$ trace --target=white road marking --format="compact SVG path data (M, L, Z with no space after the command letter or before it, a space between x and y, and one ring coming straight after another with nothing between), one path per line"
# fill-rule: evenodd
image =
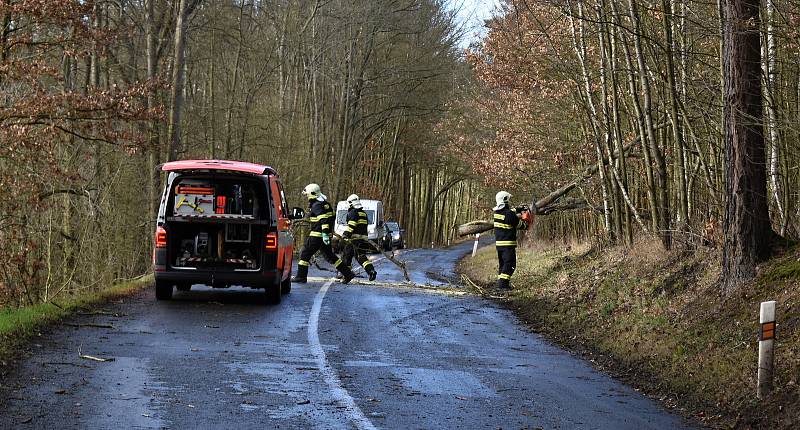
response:
M322 286L315 297L311 312L309 316L307 335L312 354L322 374L324 380L331 390L333 397L344 409L358 429L365 430L376 430L376 428L356 404L354 400L343 386L334 369L328 364L325 353L319 340L318 327L319 319L322 303L327 292L333 281L327 281Z

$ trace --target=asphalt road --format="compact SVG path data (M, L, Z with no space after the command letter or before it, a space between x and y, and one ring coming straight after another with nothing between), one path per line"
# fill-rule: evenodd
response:
M233 428L327 429L336 428L436 429L440 428L501 429L656 429L685 428L682 420L632 389L593 369L585 362L557 348L519 325L512 314L492 303L445 287L453 277L453 263L471 247L469 243L447 250L411 250L403 253L414 281L440 289L375 285L343 285L324 279L295 287L279 306L265 305L259 292L244 289L216 290L196 286L191 292L177 292L172 302L156 302L152 289L59 324L36 338L0 386L0 429ZM401 281L402 276L391 263L374 256L382 280ZM114 361L99 362L78 358L80 353ZM333 273L314 269L312 275L329 278Z

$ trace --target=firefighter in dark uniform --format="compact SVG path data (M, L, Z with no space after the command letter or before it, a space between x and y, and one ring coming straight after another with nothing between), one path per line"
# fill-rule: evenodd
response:
M369 281L374 281L377 275L373 265L366 256L371 247L367 240L368 234L367 228L369 223L367 215L357 195L353 194L348 197L347 201L350 207L346 216L347 226L344 231L343 236L349 242L346 242L342 259L347 267L351 267L353 256L362 265L369 277Z
M310 210L310 220L312 224L311 230L301 251L298 266L297 274L292 278L292 282L303 283L307 282L307 276L311 258L319 251L327 261L334 265L343 275L342 282L346 284L355 277L348 264L347 265L335 255L330 245L330 236L335 218L334 212L317 184L309 184L304 189L302 193L308 198Z
M516 268L516 262L517 230L526 230L530 221L530 212L524 210L520 216L515 209L511 207L510 202L512 195L505 191L501 191L496 194L493 221L499 265L497 286L501 289L511 289L510 280Z

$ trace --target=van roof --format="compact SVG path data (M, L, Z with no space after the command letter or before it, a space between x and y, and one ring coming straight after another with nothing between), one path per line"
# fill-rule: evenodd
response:
M270 174L277 175L277 173L272 167L264 165L246 162L229 160L181 160L164 163L161 167L161 170L167 172L207 170L212 170L229 171L247 173L262 175Z

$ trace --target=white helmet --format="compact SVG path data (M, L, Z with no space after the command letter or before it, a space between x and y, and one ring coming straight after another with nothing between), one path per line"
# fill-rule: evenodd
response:
M509 204L510 204L510 200L512 196L511 194L505 191L501 191L497 193L495 197L496 205L496 206L492 209L497 210L501 209L504 205Z
M351 207L358 209L364 208L360 201L360 198L355 194L351 194L347 199L347 201Z
M311 183L306 186L302 192L302 194L306 196L309 200L315 199L320 200L324 200L325 196L321 192L320 186L315 183Z

